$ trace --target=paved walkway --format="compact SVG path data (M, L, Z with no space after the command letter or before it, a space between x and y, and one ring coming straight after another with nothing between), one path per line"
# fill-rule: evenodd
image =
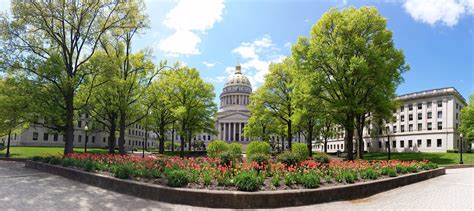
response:
M198 210L203 208L180 205L177 205L142 199L118 193L87 185L57 176L31 169L24 168L22 163L14 162L0 161L0 210L8 209L19 210L146 210ZM359 200L334 202L309 206L288 208L281 210L413 210L425 209L436 210L474 210L474 168L457 169L447 170L447 175L389 191Z

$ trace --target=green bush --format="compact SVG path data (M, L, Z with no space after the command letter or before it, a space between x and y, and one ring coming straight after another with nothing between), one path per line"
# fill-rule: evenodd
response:
M318 175L311 173L307 173L302 176L302 185L306 188L315 188L319 187L320 181L320 179Z
M69 158L65 158L63 159L62 160L61 165L64 167L75 166L75 160Z
M396 167L396 171L397 173L406 174L408 172L407 167L399 164L397 164Z
M347 182L345 183L354 183L354 182L357 178L357 177L356 173L349 171L345 171L344 173L343 171L343 176L345 181Z
M397 175L396 169L392 168L387 168L387 175L390 177L396 177Z
M227 151L229 149L229 145L225 142L221 140L216 140L209 143L207 149L207 153L209 157L215 158L219 157L220 153Z
M271 181L272 185L275 187L279 187L280 185L280 175L276 174L272 176Z
M309 155L309 151L307 145L303 143L296 143L292 145L292 149L291 150L295 155L298 160L298 161L302 161L307 159Z
M33 156L32 159L32 161L41 161L42 159L42 157L40 156Z
M184 170L170 170L165 173L167 180L167 185L171 186L172 187L181 187L186 186L189 182L189 177L188 173Z
M415 173L418 172L418 168L416 164L411 164L411 165L407 167L407 171L411 173Z
M270 146L267 142L259 141L253 141L249 143L247 147L247 156L250 157L253 155L258 153L268 155L270 154Z
M40 160L44 163L49 163L49 162L51 159L51 157L47 156L48 157L44 157Z
M278 161L287 165L294 165L298 163L298 159L297 155L294 152L286 151L277 156L277 159Z
M260 187L262 184L262 182L258 175L255 171L242 171L234 177L234 183L239 190L244 191L257 191Z
M422 164L422 169L425 170L435 169L438 168L438 165L434 163L428 162L429 163Z
M251 155L249 158L249 160L257 163L261 165L267 163L270 158L271 157L267 154L259 153L258 153Z
M284 180L285 185L289 186L290 185L298 183L300 179L298 178L299 176L299 174L295 172L291 172L286 174L285 173Z
M132 177L134 172L134 169L132 165L128 164L123 164L125 165L117 165L112 168L113 174L114 172L115 177L122 179L128 179Z
M61 159L60 157L56 157L54 156L49 159L49 163L53 165L57 165L61 164Z
M242 145L238 143L230 143L232 144L228 144L228 150L232 155L235 158L233 159L238 158L242 155Z
M96 162L91 160L87 160L84 164L83 167L86 172L93 172L99 169L99 164Z
M371 168L369 168L361 172L361 177L364 179L369 179L373 180L377 179L378 175L377 171Z
M328 155L324 153L318 152L313 155L313 160L317 162L324 163L329 163L330 161L330 159Z
M223 166L224 164L226 165L230 165L231 161L235 160L234 159L234 155L229 151L224 151L218 154L218 155L221 161L220 162Z
M204 185L209 186L212 182L213 177L207 172L202 174L202 178L204 183Z

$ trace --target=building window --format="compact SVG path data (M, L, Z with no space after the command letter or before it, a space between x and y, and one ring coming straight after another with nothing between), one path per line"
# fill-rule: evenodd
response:
M418 123L418 124L417 128L418 126L417 130L419 131L422 131L422 123Z
M404 119L404 115L401 115L401 122L404 122L405 118Z
M400 143L400 147L403 148L404 148L404 140L401 140Z
M437 147L442 147L442 139L437 139Z
M106 143L106 139L107 138L103 137L103 143Z
M58 141L58 135L56 132L53 136L53 141Z
M412 111L413 110L413 106L414 105L410 104L409 104L408 108L409 106L409 111Z
M38 140L38 132L33 132L33 140L36 141Z
M422 103L418 103L417 105L417 109L420 110L422 109Z
M396 148L396 141L392 141L392 148Z
M404 125L401 125L401 132L404 132L405 130L405 129Z
M427 130L430 130L428 131L432 130L432 123L430 122L428 123L427 124Z
M408 146L409 148L413 147L413 141L412 140L408 140Z
M367 148L370 148L370 144L371 143L367 142Z
M413 131L413 125L411 124L409 124L409 130L410 132Z
M409 114L409 121L412 121L413 119L413 114Z
M396 133L397 131L397 126L394 125L393 128L393 133Z
M442 122L438 122L437 124L437 128L438 130L442 130Z
M442 118L442 111L438 111L437 116L437 118Z
M78 135L78 142L81 142L82 138L82 135Z
M401 112L405 111L404 110L404 106L401 106L400 109Z
M431 119L432 117L432 112L427 112L427 119Z
M418 113L417 116L418 120L422 120L422 113Z
M431 139L427 139L427 147L431 147Z
M95 136L92 136L92 143L95 143Z
M43 139L44 141L48 141L48 137L49 139L48 134L49 133L44 133Z
M379 148L382 148L382 142L380 140L378 143Z
M82 121L78 121L78 128L81 128L82 124Z
M420 147L422 146L422 141L423 140L419 139L417 141L417 146Z
M456 113L456 120L458 120L458 113Z
M442 101L440 100L438 101L437 102L437 107L442 107Z
M431 108L432 106L432 102L427 102L427 108Z
M459 127L458 123L456 123L455 128L458 129L458 125Z

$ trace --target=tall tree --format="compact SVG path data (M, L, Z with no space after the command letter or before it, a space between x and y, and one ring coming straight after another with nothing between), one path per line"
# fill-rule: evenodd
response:
M0 50L0 65L6 68L15 67L19 74L26 73L31 75L30 80L45 80L50 83L55 97L59 94L62 109L64 110L64 125L60 125L65 134L65 154L73 152L74 112L83 106L75 104L74 97L78 88L82 84L84 77L91 73L80 67L95 53L102 36L110 30L124 26L123 22L131 15L139 13L136 8L128 7L128 1L30 1L26 3L19 1L12 1L12 15L2 14L0 18ZM48 60L53 62L60 67L58 74L50 75L38 71L37 65Z
M310 38L300 37L292 50L297 66L307 74L316 74L315 89L321 92L313 92L313 96L319 98L328 103L335 112L343 115L335 118L336 122L345 128L345 149L349 160L353 160L353 141L356 115L362 111L370 111L369 103L373 94L383 90L394 90L402 80L401 74L410 68L405 64L403 52L394 47L391 31L386 28L386 19L378 13L377 9L369 7L363 7L359 9L349 8L340 11L333 9L326 13L322 17L312 28Z
M295 111L295 105L293 97L294 79L294 61L290 58L285 58L282 63L271 64L269 68L270 72L265 77L265 83L258 89L262 89L262 104L267 108L271 115L283 122L286 127L286 137L290 151L291 149L292 139L293 135L292 126L293 122L292 117Z
M464 138L464 139L468 141L468 143L474 139L474 94L471 94L469 98L470 98L468 106L462 108L461 113L461 121L460 130L462 134L463 132Z

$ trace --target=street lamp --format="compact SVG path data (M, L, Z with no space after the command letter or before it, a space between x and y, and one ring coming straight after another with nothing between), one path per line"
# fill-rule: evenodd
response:
M88 137L88 133L87 135L88 129L89 129L87 125L86 124L84 128L85 132L85 140L84 153L87 153L87 149Z
M462 154L463 148L463 135L461 132L460 137L460 149L459 147L460 155L460 160L459 164L463 164Z
M388 126L386 129L387 140L388 146L388 160L392 159L391 158L391 148L390 144L391 146L390 139L390 130Z

